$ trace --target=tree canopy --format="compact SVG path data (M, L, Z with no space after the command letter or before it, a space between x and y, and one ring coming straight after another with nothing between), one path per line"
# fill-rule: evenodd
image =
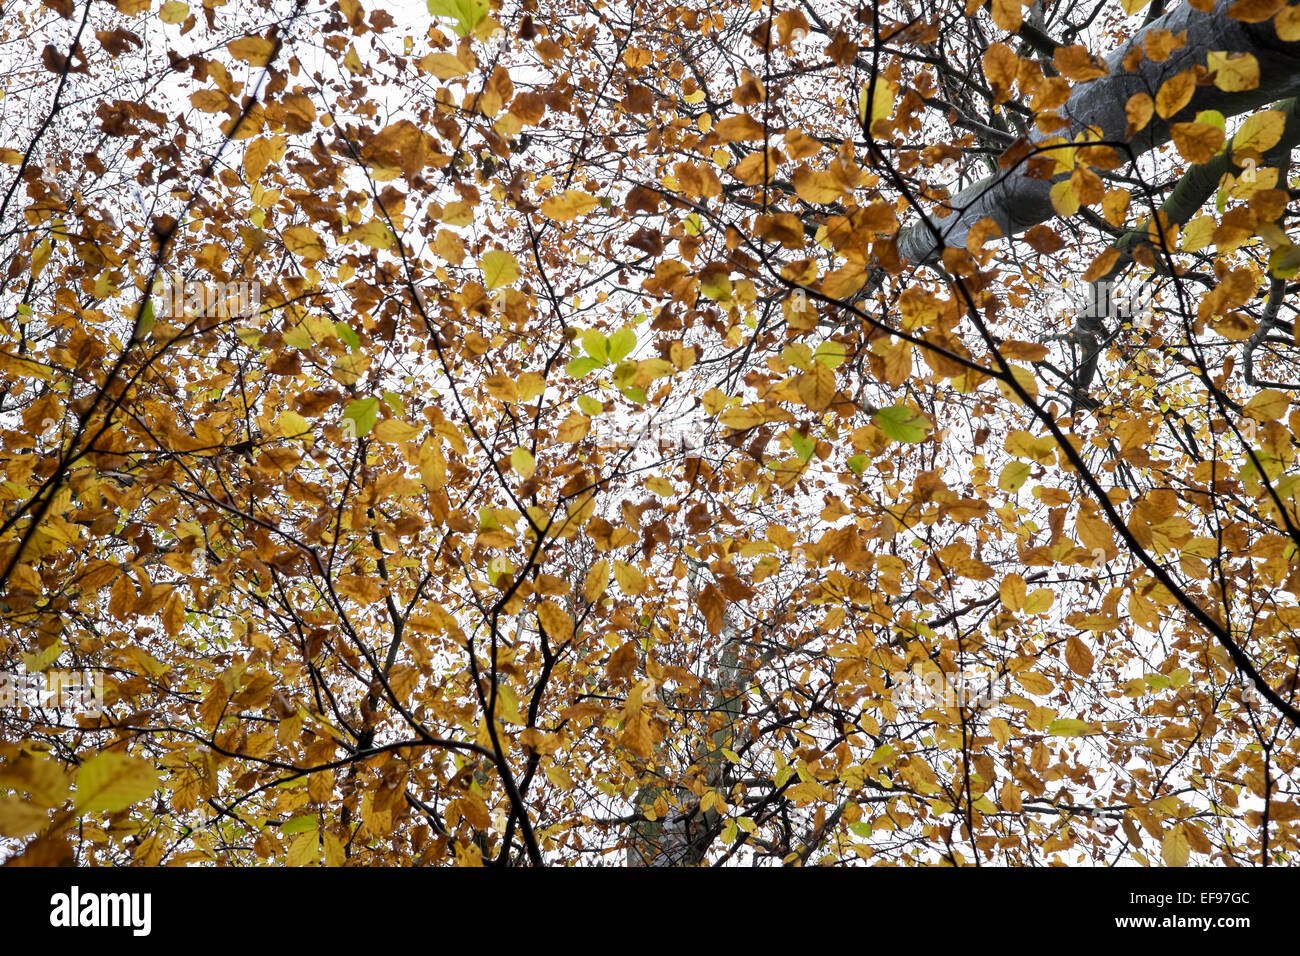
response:
M1268 865L1299 859L1300 407L1294 147L1300 142L1300 7L1277 0L879 0L437 0L398 6L361 0L16 0L0 26L0 677L0 856L15 864L560 865ZM53 692L78 680L94 699Z

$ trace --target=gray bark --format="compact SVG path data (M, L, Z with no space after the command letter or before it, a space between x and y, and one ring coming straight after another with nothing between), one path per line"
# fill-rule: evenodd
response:
M1190 121L1200 110L1215 109L1227 116L1239 115L1300 93L1300 42L1280 41L1271 21L1252 25L1228 18L1225 11L1236 0L1220 0L1212 12L1200 12L1186 3L1152 22L1106 58L1109 74L1078 86L1061 113L1072 123L1067 134L1071 137L1089 127L1100 127L1107 144L1127 143L1134 158L1170 140L1170 123ZM899 233L899 255L916 263L937 262L944 245L963 247L970 229L985 216L997 222L1003 237L1010 237L1056 216L1050 200L1051 181L1028 177L1023 164L967 188L949 202L956 211L946 218L931 219L944 238L940 246L923 220ZM1260 65L1260 85L1254 90L1229 93L1210 85L1197 87L1188 106L1167 120L1154 115L1146 128L1127 141L1126 102L1140 91L1154 97L1165 80L1186 69L1206 63L1206 54L1215 51L1252 53ZM1135 71L1125 71L1121 64L1131 50L1142 43L1150 30L1187 31L1187 44L1160 64L1144 58ZM1035 131L1030 141L1036 143L1067 131L1044 134Z

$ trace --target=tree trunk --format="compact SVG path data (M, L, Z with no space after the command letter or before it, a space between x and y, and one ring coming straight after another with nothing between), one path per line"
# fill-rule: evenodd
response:
M1244 113L1300 93L1300 42L1280 41L1271 21L1251 25L1231 19L1225 12L1236 0L1219 0L1212 12L1200 12L1187 3L1152 22L1107 58L1109 74L1078 86L1061 113L1070 120L1070 137L1089 127L1099 127L1107 144L1127 143L1134 159L1171 139L1170 123L1190 121L1201 110L1214 109L1228 116ZM971 228L981 219L991 217L998 225L1003 237L1010 237L1056 216L1049 195L1053 182L1026 176L1024 164L970 186L951 200L954 214L931 220L943 235L944 245L962 247ZM1204 66L1207 52L1251 53L1259 61L1260 81L1257 89L1227 93L1212 85L1197 86L1189 104L1171 118L1153 117L1147 127L1128 140L1125 106L1133 95L1144 92L1154 97L1165 80L1196 65ZM1122 60L1154 30L1187 31L1187 44L1159 63L1144 58L1135 71L1124 70ZM917 263L934 263L943 250L924 221L904 229L898 243L900 256ZM1035 130L1030 140L1037 144L1050 137ZM1049 135L1065 135L1064 129Z
M702 863L717 831L718 813L712 809L701 813L692 793L684 787L677 787L677 807L661 820L636 822L631 828L633 839L626 852L626 865L630 867L648 866L653 867L694 866ZM726 719L722 726L699 743L695 766L709 787L722 787L725 765L723 748L734 747L736 730L744 710L742 699L755 672L741 665L741 631L728 616L723 626L724 641L718 666L715 671L717 688L712 697L709 713L722 713ZM644 788L637 794L637 807L644 806L669 788Z

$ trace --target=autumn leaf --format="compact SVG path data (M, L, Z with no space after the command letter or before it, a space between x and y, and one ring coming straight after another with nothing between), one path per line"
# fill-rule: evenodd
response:
M560 194L550 197L542 203L541 209L544 215L558 221L569 221L587 214L599 204L599 200L594 196L579 190L567 190Z
M274 44L270 40L260 37L242 37L226 44L232 56L253 66L262 66L267 63L274 49Z
M147 761L117 752L100 752L81 765L77 775L75 804L78 812L83 814L101 811L116 812L151 796L159 784L159 776L153 765Z
M557 604L553 601L548 600L542 602L538 608L538 615L540 624L545 630L550 640L557 642L565 642L573 639L574 631L574 623L568 614Z
M1247 118L1233 137L1232 145L1234 162L1241 156L1251 153L1261 154L1278 143L1282 136L1285 128L1285 117L1282 112L1273 110L1256 114Z
M1196 87L1196 74L1191 70L1185 70L1164 81L1155 97L1155 106L1157 114L1162 118L1169 118L1181 111L1190 101Z
M1253 54L1247 53L1232 54L1225 52L1210 52L1207 57L1207 67L1214 78L1214 84L1217 88L1226 92L1239 92L1252 90L1258 87L1260 79L1259 61Z
M1176 824L1165 830L1161 840L1161 856L1167 866L1176 867L1182 867L1187 865L1190 857L1190 846L1182 824Z
M421 58L417 63L420 69L444 80L467 75L469 71L463 62L452 54L442 53L431 53Z
M518 264L514 254L501 250L492 250L484 255L480 261L480 265L485 279L485 286L489 291L514 282L518 277Z

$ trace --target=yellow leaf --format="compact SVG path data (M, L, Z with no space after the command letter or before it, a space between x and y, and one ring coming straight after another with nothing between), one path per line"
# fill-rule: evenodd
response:
M483 272L485 280L485 286L489 291L508 284L518 279L518 264L514 254L501 250L491 250L480 259L480 267Z
M719 424L738 430L744 430L756 427L764 421L763 417L759 410L746 406L729 409L717 417Z
M1022 12L1019 0L992 0L990 12L995 23L1000 29L1011 32L1018 31L1022 23Z
M653 477L648 479L644 483L646 489L663 497L673 497L677 494L676 490L670 482L661 477Z
M1002 470L997 484L1002 491L1017 492L1027 479L1032 471L1032 466L1025 462L1009 462Z
M741 114L726 118L717 123L714 128L714 132L722 143L747 140L761 140L763 136L763 125L747 114Z
M445 80L467 75L468 71L465 65L454 55L447 53L430 53L417 61L419 68L424 71L432 74L437 78Z
M82 764L77 775L76 807L79 813L99 811L117 812L152 795L160 782L154 766L147 761L116 752L104 752L94 756Z
M565 642L573 638L575 630L572 618L556 603L550 600L545 600L538 606L538 616L540 624L552 641Z
M1289 410L1290 402L1286 395L1273 389L1265 389L1257 394L1248 401L1243 410L1247 416L1262 423L1280 419Z
M386 250L391 247L395 238L387 224L375 218L349 231L346 236L347 241L359 241L374 249Z
M1037 614L1046 612L1053 605L1054 595L1050 589L1040 588L1029 593L1026 598L1024 610L1028 614Z
M1241 166L1238 156L1249 153L1262 153L1277 144L1283 134L1285 127L1285 116L1281 111L1271 110L1250 116L1243 123L1234 137L1232 145L1234 162Z
M591 419L587 416L572 412L560 425L556 432L556 438L560 441L566 443L575 443L581 440L590 431Z
M435 491L444 486L446 478L445 474L446 468L445 459L435 439L429 439L421 447L418 458L418 464L420 469L422 482L431 491Z
M1131 198L1129 190L1122 188L1112 188L1107 191L1102 202L1102 211L1107 221L1113 226L1119 227L1124 222Z
M898 88L897 84L882 77L877 77L873 90L869 85L864 87L860 95L860 119L867 121L869 116L868 130L873 129L877 121L888 118L893 114ZM1017 0L1007 0L1013 3Z
M1279 38L1285 42L1294 42L1300 39L1300 5L1292 5L1284 8L1275 16L1274 23Z
M1192 220L1183 231L1181 238L1181 247L1186 251L1196 251L1210 244L1218 224L1212 216L1206 215L1200 215Z
M1014 611L1020 611L1024 606L1026 595L1026 585L1023 577L1018 574L1013 573L1006 576L1001 583L999 589L999 596L1008 609Z
M262 37L249 37L245 36L232 41L226 45L231 55L254 66L261 66L265 65L274 49L272 41Z
M806 164L801 164L794 172L792 180L797 195L806 202L813 204L825 204L837 201L845 190L828 172L814 170Z
M1180 155L1191 163L1207 163L1213 158L1225 141L1224 131L1209 123L1188 122L1171 124L1170 128L1173 140Z
M233 104L227 94L218 90L208 89L201 89L191 94L190 101L195 108L205 113L217 113L227 109Z
M1017 77L1020 61L1016 53L1004 43L994 43L983 56L983 69L995 92L995 100L999 104L1009 98L1011 88Z
M1258 59L1249 53L1209 52L1207 56L1207 67L1214 75L1214 84L1219 89L1228 92L1238 92L1252 90L1258 88L1260 77Z
M1012 728L1008 722L1001 718L995 717L990 719L988 724L989 730L1001 746L1005 747L1009 741L1011 737Z
M584 215L596 207L599 201L596 197L579 190L566 190L564 193L550 197L543 202L541 208L542 213L552 219L559 221L568 221Z
M573 788L574 784L570 774L564 767L552 763L545 771L546 778L562 790L568 790Z
M395 419L385 419L377 424L374 428L372 434L375 439L382 442L393 444L404 442L413 438L419 433L420 429L408 423Z
M1092 671L1094 664L1094 656L1078 637L1073 635L1067 638L1065 653L1066 660L1071 670L1082 677L1088 676Z
M632 596L642 593L646 586L645 578L638 569L623 561L614 561L614 577L620 588L625 594Z
M1167 119L1178 113L1190 102L1196 86L1196 73L1192 70L1184 70L1164 82L1157 94L1155 100L1156 111L1161 118Z
M512 468L525 480L531 478L535 470L535 459L529 450L521 446L516 448L511 452L510 459Z
M16 796L0 797L0 836L11 838L23 838L43 828L49 821L48 813L44 808Z
M815 362L809 370L798 377L796 384L800 398L811 411L822 411L829 407L837 391L835 373L823 364Z
M1058 47L1053 55L1053 64L1061 75L1072 82L1081 83L1107 74L1108 70L1105 61L1094 55L1082 44Z
M321 239L314 229L305 225L297 225L285 229L283 233L286 246L290 252L310 261L324 258L327 253Z
M1071 217L1078 211L1080 204L1074 189L1072 180L1066 180L1053 185L1050 190L1050 198L1054 211L1061 217Z
M244 158L244 165L247 178L250 182L254 182L261 178L263 172L270 163L279 161L284 155L286 142L283 136L274 137L260 137L250 142L246 148Z
M167 0L162 6L160 10L160 18L164 23L173 24L181 23L189 16L189 10L188 5L177 0Z
M290 842L285 861L286 865L296 867L311 865L318 861L319 849L319 840L316 828L312 830L295 835Z
M594 603L602 597L608 585L610 569L609 562L604 559L599 559L591 568L586 576L584 587L584 599L589 603Z
M1186 835L1180 823L1169 828L1164 834L1161 844L1161 855L1166 865L1173 867L1182 867L1187 865L1190 855L1190 846Z
M1013 378L1029 396L1032 399L1036 399L1038 394L1037 382L1031 370L1021 366L1011 365L1011 373ZM1021 404L1020 398L1008 383L998 378L997 386L1005 398L1017 404Z
M1034 671L1027 671L1013 675L1016 681L1022 685L1029 693L1041 696L1051 693L1055 685L1049 678L1042 674Z
M1147 126L1154 112L1154 100L1146 93L1136 93L1126 102L1125 111L1128 124L1126 136L1130 138Z

